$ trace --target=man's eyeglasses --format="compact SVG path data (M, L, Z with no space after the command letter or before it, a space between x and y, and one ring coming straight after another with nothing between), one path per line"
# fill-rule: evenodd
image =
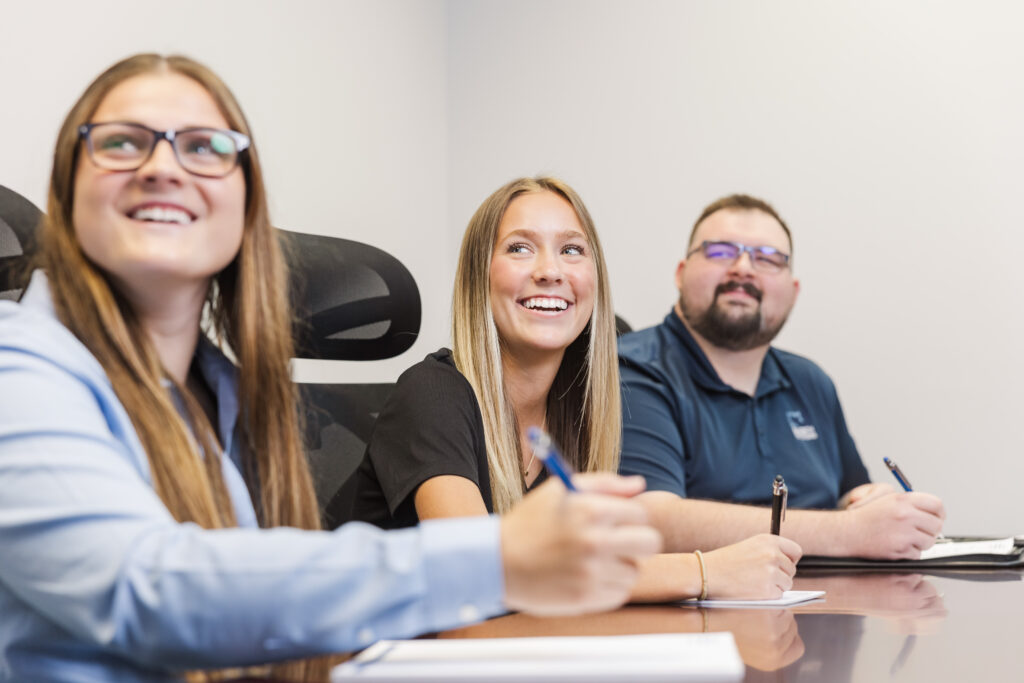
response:
M233 130L210 128L193 128L178 130L158 131L137 123L110 122L85 124L79 127L79 137L84 139L90 157L95 165L104 169L116 171L128 171L137 170L145 164L161 140L167 140L171 145L178 162L187 172L204 177L223 177L230 173L238 163L240 153L249 147L251 142L248 136Z
M748 253L753 268L764 272L775 273L780 272L788 266L790 255L768 246L751 247L740 243L724 241L705 241L689 252L688 257L701 250L706 259L716 262L733 264L744 253Z

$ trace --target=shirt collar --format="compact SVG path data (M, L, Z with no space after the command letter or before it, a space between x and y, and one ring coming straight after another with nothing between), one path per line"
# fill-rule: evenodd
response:
M42 269L36 269L31 274L30 281L23 292L18 304L24 307L37 310L55 319L57 317L46 274Z
M665 325L678 339L686 352L690 374L695 383L709 390L730 393L742 393L723 382L703 351L673 308L665 318ZM774 348L770 347L762 365L761 371L754 398L758 398L791 386L781 368Z
M241 470L242 464L240 460L240 449L235 446L233 437L240 412L237 390L237 368L226 356L205 334L201 334L197 346L195 360L200 373L207 385L216 396L218 421L217 431L224 450Z
M778 359L776 350L772 347L770 347L762 365L762 369L761 373L755 394L756 399L762 397L791 386L790 382L786 376Z

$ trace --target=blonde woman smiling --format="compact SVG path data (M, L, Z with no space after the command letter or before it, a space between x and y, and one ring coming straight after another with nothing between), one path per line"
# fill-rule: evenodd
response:
M605 262L593 221L579 196L565 183L550 176L513 180L487 198L472 218L463 239L455 281L453 305L453 348L439 350L403 374L378 421L357 476L353 516L389 528L407 526L425 519L474 516L507 510L547 477L525 438L529 426L544 426L577 471L610 472L617 470L621 428L620 399L613 312ZM788 539L763 535L704 554L665 554L643 561L633 600L660 601L696 596L774 598L790 587L801 549ZM338 499L337 510L349 503Z

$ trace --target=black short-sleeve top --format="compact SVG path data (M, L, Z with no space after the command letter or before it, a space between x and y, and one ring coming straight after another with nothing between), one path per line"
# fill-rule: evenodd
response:
M353 519L372 523L383 528L399 528L413 525L419 522L414 503L414 496L419 486L430 478L443 475L461 476L477 484L488 512L493 512L489 472L481 411L471 386L464 376L456 369L450 350L440 349L404 372L378 418L363 459L355 474ZM533 484L538 485L545 475L543 471Z

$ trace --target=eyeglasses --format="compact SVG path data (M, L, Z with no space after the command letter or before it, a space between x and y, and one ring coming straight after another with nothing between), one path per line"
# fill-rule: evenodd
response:
M79 137L85 139L89 155L95 165L104 169L116 171L131 171L141 168L152 155L158 143L165 139L171 144L177 160L183 169L195 175L205 177L223 177L232 171L238 163L240 154L250 146L251 142L248 136L233 130L210 128L191 128L179 130L158 131L138 123L111 122L85 124L79 127Z
M754 269L764 272L775 273L780 272L788 266L790 255L768 246L751 247L740 243L724 241L704 241L687 255L690 256L697 252L701 251L706 259L711 261L731 264L740 258L743 253L749 254L750 260Z

